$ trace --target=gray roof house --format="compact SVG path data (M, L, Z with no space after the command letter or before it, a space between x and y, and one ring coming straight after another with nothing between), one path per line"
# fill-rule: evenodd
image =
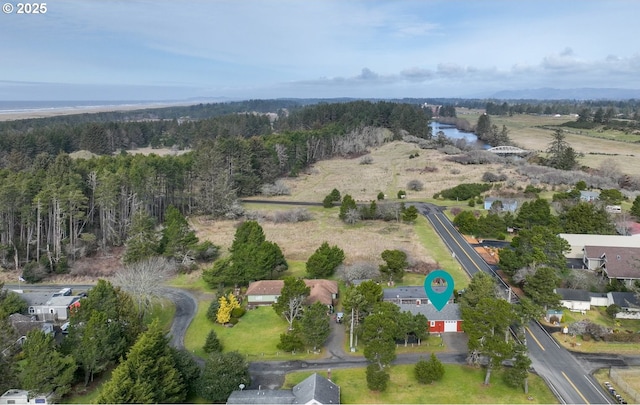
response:
M383 301L396 303L397 304L426 304L431 303L428 299L424 286L404 286L400 287L383 289ZM434 286L432 291L438 292L447 288L446 286L442 287ZM452 295L448 303L453 303L453 293Z
M227 400L227 404L301 404L310 405L333 404L340 404L340 387L318 373L314 373L298 384L290 390L249 390L233 391Z
M635 280L640 280L640 248L601 246L584 246L584 253L583 262L586 268L600 272L610 280L616 279L631 287Z
M609 305L614 304L618 305L622 311L616 314L616 318L623 319L640 319L640 303L634 292L610 292L606 294L608 295Z
M560 302L563 307L567 308L572 311L577 312L582 311L586 311L591 309L591 295L588 290L573 289L561 288L557 288L553 291L560 295Z
M598 191L587 191L584 190L580 191L580 201L584 201L589 202L594 201L599 199L600 192Z
M490 210L495 201L500 201L502 208L498 211L505 212L516 212L518 205L518 201L514 199L497 197L488 197L484 199L484 210Z

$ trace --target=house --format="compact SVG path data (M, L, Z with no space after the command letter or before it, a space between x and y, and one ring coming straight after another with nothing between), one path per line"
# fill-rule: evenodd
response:
M512 213L516 211L518 206L518 201L514 199L503 198L495 197L488 197L484 199L484 210L490 210L493 204L499 201L502 207L499 211L502 212L512 212Z
M31 315L36 316L38 320L51 321L61 321L69 319L71 309L80 305L81 296L69 296L52 294L32 293L24 293L20 295L28 304L28 314Z
M50 404L50 395L30 395L29 391L17 389L10 389L3 394L0 398L0 405L15 404Z
M397 304L412 304L416 305L423 304L432 304L428 299L424 286L402 286L404 287L389 288L383 289L383 301L396 303ZM434 286L432 291L437 292L446 289L446 286L441 288ZM453 294L448 302L453 303Z
M340 387L328 379L315 372L290 390L249 390L233 391L227 400L227 404L304 404L309 405L332 404L340 404Z
M247 303L250 308L262 305L270 305L274 303L279 296L284 285L284 280L260 280L262 281L251 282L246 292ZM308 305L316 302L320 302L328 306L332 306L338 294L338 281L321 279L305 279L304 282L310 289L310 294L307 300Z
M623 247L595 246L585 246L584 251L583 262L586 268L599 272L610 280L615 279L630 287L636 280L640 280L640 247L633 248Z
M428 327L430 333L457 332L462 332L462 320L459 306L455 303L448 303L440 312L431 304L404 304L397 304L401 312L408 311L414 315L421 314L425 316L429 323Z
M607 293L609 304L610 305L614 304L619 306L622 310L616 314L616 318L621 319L640 319L640 303L634 292L610 292Z
M599 199L600 192L598 191L591 191L581 190L580 193L580 201L591 202L595 201Z
M565 239L569 243L571 250L565 256L568 258L577 258L582 259L584 255L584 247L588 245L595 246L620 247L640 247L640 238L636 237L617 235L578 234L571 234L561 233L557 235Z
M580 312L587 311L591 309L591 296L588 290L573 289L561 288L557 288L553 291L561 296L560 301L561 305L566 308L573 312Z

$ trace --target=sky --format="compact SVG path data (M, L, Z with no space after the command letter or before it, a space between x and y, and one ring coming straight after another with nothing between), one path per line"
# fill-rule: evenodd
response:
M546 88L607 88L640 89L640 1L632 0L441 0L363 0L276 0L142 1L46 0L46 14L18 14L16 0L3 0L3 11L0 15L0 100L171 100L217 98L241 99L256 98L322 98L487 97L498 91ZM7 4L14 7L8 14Z

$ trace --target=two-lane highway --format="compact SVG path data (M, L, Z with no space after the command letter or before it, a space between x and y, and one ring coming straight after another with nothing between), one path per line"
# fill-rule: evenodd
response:
M526 329L527 346L533 367L537 374L544 378L560 401L564 403L582 403L586 404L603 403L613 403L605 392L570 352L560 346L542 327L538 322L531 322ZM441 212L441 208L430 204L422 203L415 203L416 209L426 217L435 230L464 269L471 276L481 271L493 276L506 287L503 282L491 268L455 228L449 219Z

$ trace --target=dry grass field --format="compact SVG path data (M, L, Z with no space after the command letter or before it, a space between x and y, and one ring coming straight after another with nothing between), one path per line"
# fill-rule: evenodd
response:
M373 160L371 164L360 164L360 159L335 159L318 162L298 177L283 179L291 190L291 195L276 198L285 201L305 201L322 202L323 198L335 188L339 190L343 196L348 193L357 201L368 201L375 200L379 192L384 192L388 199L395 199L399 190L406 190L408 200L420 200L431 199L435 193L462 183L481 182L481 177L485 171L497 172L502 170L511 177L514 172L510 169L503 169L503 165L464 165L447 161L445 155L437 151L420 149L414 144L402 142L393 142L371 150L370 155ZM424 190L418 191L407 191L407 183L412 180L420 180L424 185ZM437 169L432 172L423 170L427 167ZM413 154L420 155L410 160L409 156Z
M412 225L392 222L367 221L355 226L345 226L338 217L338 208L328 210L322 209L312 209L314 220L294 224L265 222L261 223L267 239L279 245L288 261L301 261L306 262L310 255L325 241L344 250L347 264L362 261L381 263L380 254L386 249L400 249L405 251L414 259L429 262L436 262L431 257L428 250L420 243ZM238 221L212 221L201 218L194 218L192 223L199 238L209 240L222 247L226 253L233 240ZM273 209L282 210L291 209L291 207L283 206L257 207L249 204L248 209L269 210Z

